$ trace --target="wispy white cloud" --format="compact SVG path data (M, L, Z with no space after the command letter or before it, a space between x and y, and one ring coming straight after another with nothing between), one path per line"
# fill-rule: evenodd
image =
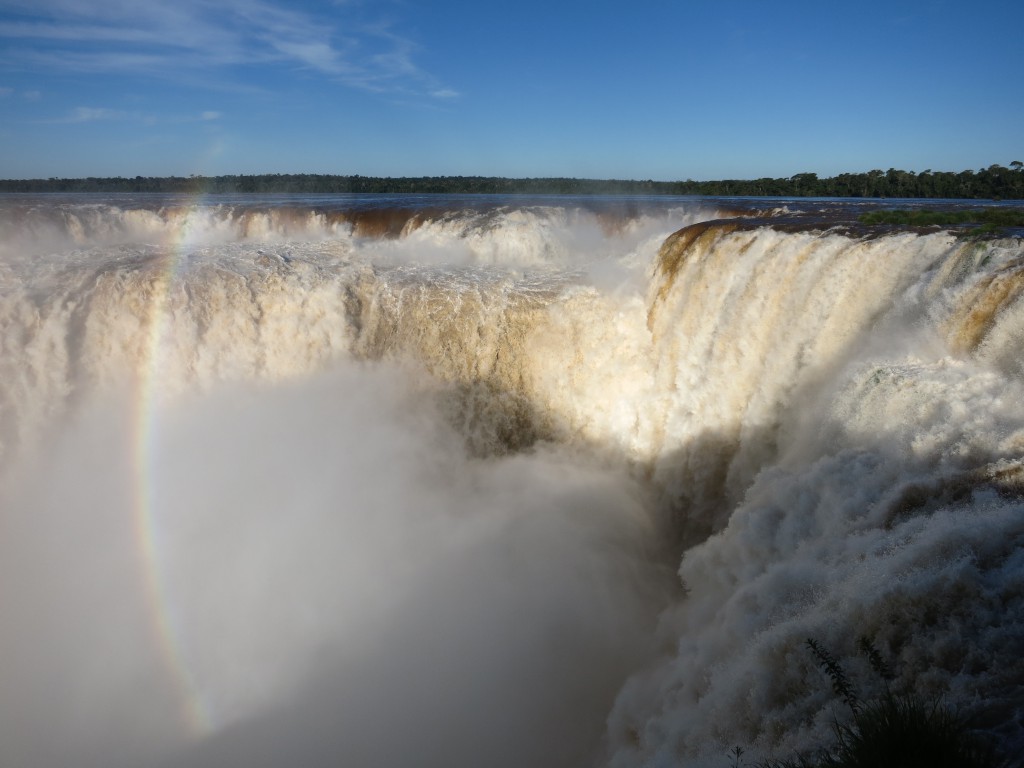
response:
M5 98L18 96L27 101L39 101L42 97L42 93L38 90L34 90L20 91L12 87L6 86L0 86L0 98Z
M371 91L445 99L455 98L457 92L415 64L416 45L387 24L361 25L346 19L346 9L336 4L325 16L322 8L315 14L284 5L282 0L146 0L0 0L0 11L14 11L0 21L0 40L6 41L6 51L0 51L0 64L16 68L108 74L130 74L168 77L181 72L219 72L228 77L235 66L268 65L312 71L347 86Z
M67 71L77 73L100 74L142 74L166 71L170 65L168 58L157 53L145 53L109 51L48 51L24 51L19 53L19 61L34 71L44 70Z
M137 122L150 126L160 124L175 124L218 121L223 118L224 113L216 110L207 110L199 113L157 116L152 114L135 111L129 111L100 107L78 106L62 117L44 122L69 124L105 121Z
M298 41L282 39L267 40L274 48L285 56L315 70L334 75L343 75L350 74L352 69L342 58L336 50L326 43L318 41Z
M92 122L104 120L114 120L128 118L128 113L116 110L106 108L88 107L79 106L72 110L71 114L59 121L61 122L72 123L79 123Z
M153 43L165 44L169 41L160 39L159 34L147 30L122 27L98 25L83 25L31 22L0 22L0 37L11 39L92 42Z

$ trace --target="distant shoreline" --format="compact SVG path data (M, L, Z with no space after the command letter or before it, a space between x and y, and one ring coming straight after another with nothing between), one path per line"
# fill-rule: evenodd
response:
M372 177L356 175L270 174L169 177L103 177L0 180L0 192L132 192L208 194L273 193L323 194L327 193L438 194L675 195L762 197L911 198L1024 200L1024 165L1016 160L1007 167L995 165L977 171L945 172L907 172L894 169L842 174L824 179L813 173L800 173L788 178L763 178L751 180L678 181L554 178L519 178L464 176L408 177Z

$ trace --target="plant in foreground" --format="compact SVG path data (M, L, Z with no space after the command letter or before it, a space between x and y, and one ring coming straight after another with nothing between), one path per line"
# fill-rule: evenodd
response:
M865 704L855 712L852 725L834 724L833 728L837 741L836 747L824 755L820 765L847 768L910 768L918 766L933 768L989 768L1000 764L993 750L969 729L967 718L939 701L926 701L915 695L897 695L887 691L882 697Z
M813 639L807 639L807 645L831 680L835 691L851 710L853 717L851 724L833 723L834 746L809 757L801 755L785 760L768 759L757 764L757 768L1001 768L1008 765L982 737L971 730L969 718L938 700L926 700L914 694L896 695L887 686L893 675L869 639L861 638L859 646L873 668L887 683L884 695L866 702L858 698L841 664Z

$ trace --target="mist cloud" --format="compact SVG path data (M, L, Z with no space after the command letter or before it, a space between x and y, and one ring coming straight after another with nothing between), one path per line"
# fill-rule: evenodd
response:
M5 479L3 508L13 510L0 563L5 616L0 663L17 672L0 693L3 750L11 765L128 765L161 757L171 766L372 764L377 765L577 765L598 742L615 691L646 652L652 617L672 576L651 559L654 533L634 483L554 449L503 459L471 459L432 406L431 392L408 387L399 371L355 366L279 389L235 388L183 402L161 414L151 486L162 606L145 593L148 567L130 492L134 472L127 413L112 405L96 406L45 453ZM184 711L194 696L209 719L209 736L197 740L188 730ZM173 632L176 661L160 651L158 610ZM173 675L174 662L183 668L188 688Z

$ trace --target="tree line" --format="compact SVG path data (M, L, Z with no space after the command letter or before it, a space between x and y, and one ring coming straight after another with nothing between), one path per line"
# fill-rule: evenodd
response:
M954 172L925 170L919 173L893 169L841 174L821 179L814 173L799 173L787 178L761 178L752 180L672 181L558 178L514 178L471 176L402 177L372 177L356 175L302 174L268 174L173 177L101 177L0 180L0 192L146 192L195 194L254 193L348 193L628 195L680 195L770 197L935 198L1015 200L1024 199L1024 163L1015 160L1007 167L995 164L983 169Z

